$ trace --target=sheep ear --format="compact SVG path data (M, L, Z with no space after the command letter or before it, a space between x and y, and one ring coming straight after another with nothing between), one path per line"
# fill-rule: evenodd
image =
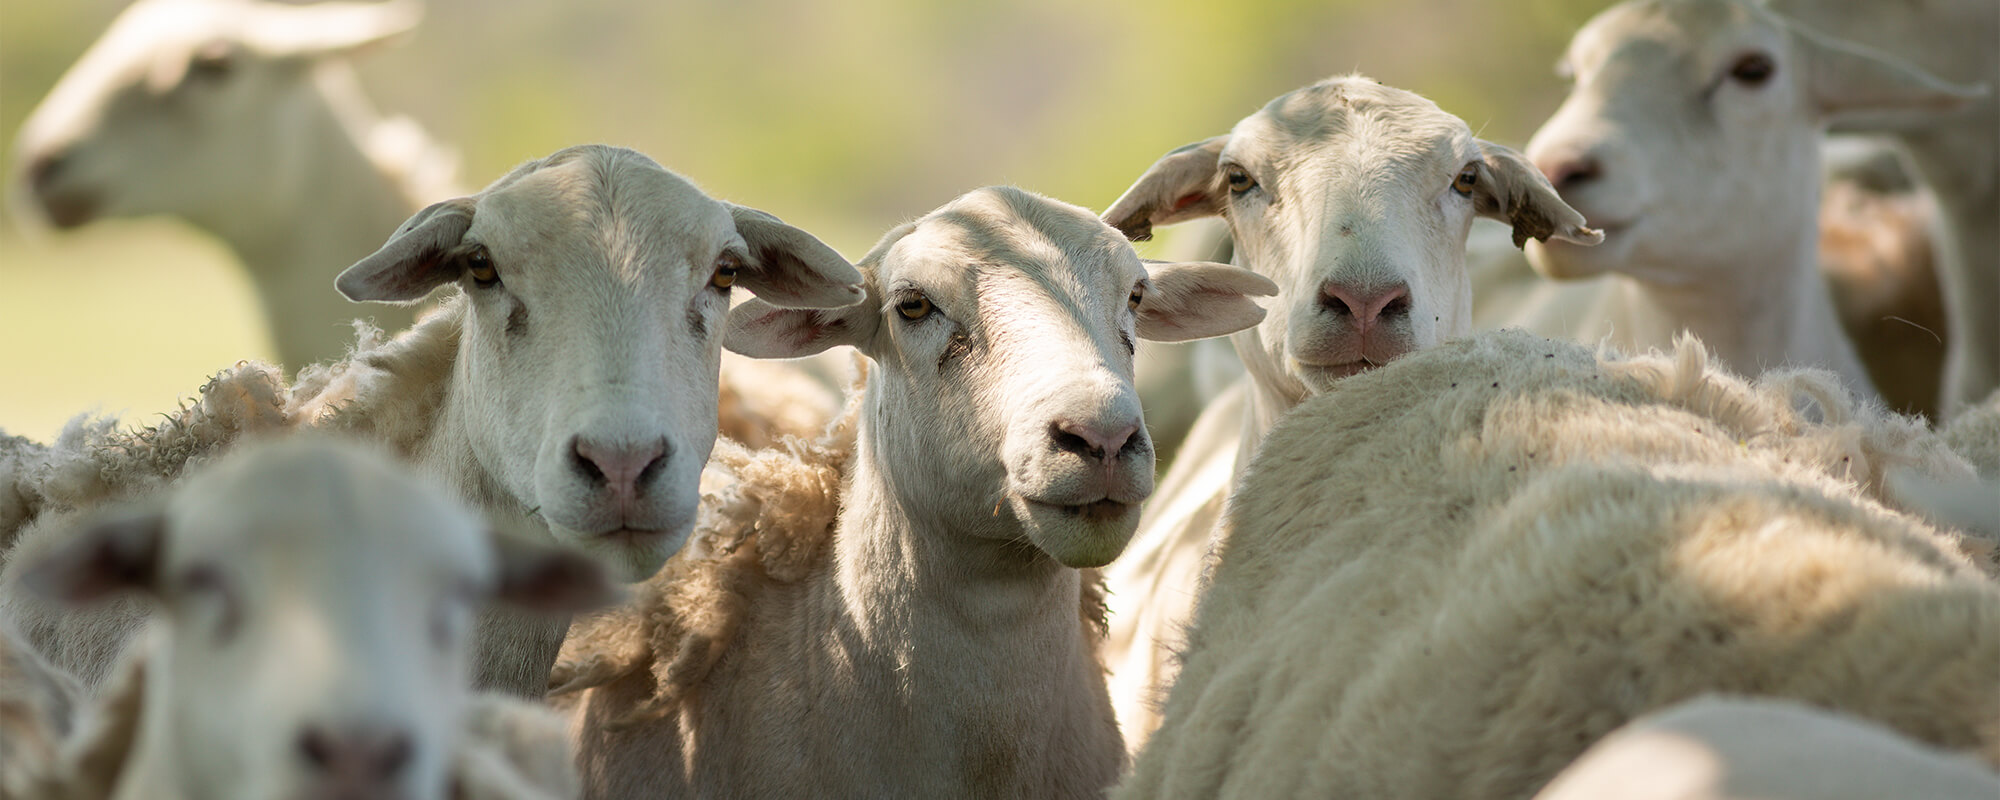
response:
M1889 55L1798 28L1792 28L1800 61L1807 69L1806 85L1811 100L1828 119L1843 123L1843 130L1896 129L1924 123L1940 114L1955 111L1990 92L1990 86L1952 84Z
M89 523L62 546L26 570L19 579L23 586L45 597L70 605L88 604L132 590L150 591L155 585L165 531L164 513L155 510L108 515Z
M242 42L251 50L266 57L320 58L350 55L392 41L411 32L422 18L422 4L416 0L392 0L388 2L319 2L306 5L291 5L268 2L249 2L242 21Z
M759 298L754 298L731 309L723 345L735 353L754 358L797 358L812 355L839 345L849 345L868 351L866 345L879 329L880 315L874 303L868 301L838 309L790 309L777 307Z
M434 204L420 211L402 225L379 250L348 268L337 277L335 286L342 295L355 302L408 302L422 299L432 289L458 278L461 268L448 257L450 250L460 244L473 219L474 198L463 197Z
M1101 217L1133 241L1143 241L1152 238L1152 228L1221 214L1223 190L1217 179L1218 159L1230 137L1223 135L1181 147L1167 153L1141 176Z
M1476 212L1481 216L1505 222L1513 228L1513 245L1521 248L1530 237L1544 242L1554 238L1584 245L1595 245L1603 242L1603 232L1587 227L1585 218L1563 200L1539 169L1519 153L1510 148L1480 140L1483 168L1472 192Z
M1193 340L1229 334L1256 325L1265 317L1266 311L1249 298L1256 296L1275 296L1280 288L1269 279L1252 271L1228 265L1205 262L1164 263L1148 262L1148 284L1136 312L1138 334L1143 339L1168 342Z
M739 273L738 281L759 298L774 306L784 308L839 308L860 302L865 296L862 276L845 258L809 233L784 223L774 216L756 209L727 204L739 233L750 249L752 258Z
M527 610L553 614L575 614L614 604L622 600L622 594L599 562L583 554L556 548L525 543L497 533L492 536L498 564L497 578L493 592L496 601Z

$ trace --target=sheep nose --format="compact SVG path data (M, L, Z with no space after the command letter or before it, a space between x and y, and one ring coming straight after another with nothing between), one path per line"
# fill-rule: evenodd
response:
M62 152L40 154L32 158L26 168L29 184L37 195L45 195L64 169L67 160Z
M1383 317L1407 315L1410 308L1408 284L1359 287L1329 281L1321 287L1319 301L1322 308L1335 315L1351 316L1358 332L1365 333Z
M1071 419L1059 419L1048 429L1054 446L1059 450L1076 454L1092 461L1109 462L1116 459L1126 448L1140 428L1138 422L1128 420L1109 423L1089 423Z
M1594 154L1584 154L1543 160L1536 165L1559 192L1565 194L1576 190L1600 177L1603 170L1602 161Z
M414 743L410 735L402 730L377 727L354 727L336 731L315 725L306 727L300 734L297 745L302 760L310 770L338 785L361 787L378 787L395 779L414 758Z
M615 497L633 499L659 472L671 451L664 437L640 444L610 444L579 436L574 440L573 451L575 468L593 486L607 487Z

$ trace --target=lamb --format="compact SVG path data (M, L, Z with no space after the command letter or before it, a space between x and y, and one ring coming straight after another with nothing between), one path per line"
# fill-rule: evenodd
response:
M739 514L770 514L743 539L723 532L655 579L637 610L570 649L576 668L558 673L581 697L578 763L590 797L728 796L1096 797L1120 773L1125 754L1105 691L1096 646L1101 628L1079 617L1091 593L1081 572L1116 558L1138 523L1137 505L1152 491L1153 454L1131 379L1135 337L1170 341L1221 335L1255 324L1265 313L1249 298L1278 288L1250 271L1208 263L1142 264L1122 236L1085 210L1004 186L977 190L887 234L861 262L870 300L830 313L786 310L752 299L731 312L727 345L754 357L796 357L845 343L872 362L849 430L792 456L740 463Z
M1605 228L1610 246L1585 251L1559 243L1531 245L1527 252L1537 271L1558 281L1616 273L1598 298L1599 307L1581 315L1569 336L1591 342L1603 337L1628 350L1664 346L1682 328L1696 334L1734 368L1753 373L1787 365L1825 367L1840 375L1850 390L1873 396L1877 389L1841 328L1818 266L1820 144L1829 125L1941 126L1980 93L1976 88L1949 84L1904 62L1816 32L1749 0L1633 0L1601 13L1576 34L1563 61L1576 83L1563 105L1532 138L1527 151L1570 203ZM1969 375L1958 336L1962 309L1952 300L1953 332L1947 374ZM1946 413L1971 398L1947 396Z
M1157 690L1172 681L1171 649L1192 608L1201 569L1230 482L1278 417L1336 380L1469 331L1471 296L1465 265L1465 239L1475 217L1493 217L1512 225L1514 243L1551 236L1589 245L1602 237L1560 199L1537 170L1513 150L1476 139L1464 123L1421 97L1353 75L1331 79L1282 96L1236 125L1233 132L1170 152L1149 169L1103 216L1133 239L1149 237L1152 227L1212 216L1223 216L1232 231L1234 262L1273 278L1283 288L1276 308L1259 327L1232 337L1250 379L1222 395L1197 420L1127 556L1106 571L1113 605L1108 654L1118 715L1128 744L1136 748L1156 723Z
M1698 699L1634 721L1597 744L1534 797L1538 800L1867 800L1892 797L1927 798L1931 800L1987 800L2000 795L2000 776L1967 761L1950 757L1866 721L1779 701L1711 697Z
M291 424L359 436L383 443L494 517L599 556L625 581L641 580L681 546L694 520L699 474L715 438L718 359L731 286L739 283L778 307L832 307L860 300L860 274L822 242L759 211L719 202L635 151L594 145L571 148L523 165L476 195L444 201L419 212L377 251L342 273L336 285L351 300L411 302L442 286L455 287L433 312L394 339L365 338L348 360L304 371L287 394L283 415ZM92 614L65 613L0 586L0 614L12 616L37 648L92 687L102 683L112 654L145 616L142 605L111 606ZM568 621L495 612L481 620L475 686L540 696ZM61 543L59 527L46 519L20 536L0 581L24 556Z
M1870 719L1921 742L2000 765L2000 588L1958 552L1956 538L1870 500L1892 473L1915 468L1972 480L1972 470L1920 422L1857 403L1824 371L1774 372L1751 384L1712 367L1699 344L1687 339L1674 355L1602 361L1583 346L1505 330L1443 345L1342 383L1302 405L1273 430L1235 492L1212 580L1189 634L1184 667L1167 701L1164 723L1115 797L1290 797L1337 793L1349 797L1527 797L1600 737L1644 713L1709 692L1789 699Z
M357 309L326 289L326 279L428 202L463 194L453 186L457 159L405 118L380 118L363 95L349 63L353 56L407 34L421 15L417 2L284 4L265 0L139 0L128 7L30 115L14 144L16 210L69 229L111 217L172 214L218 237L237 254L259 299L281 363L293 368L342 356ZM400 331L414 319L407 307L382 307L374 310L375 323Z
M468 695L472 623L476 609L490 599L539 613L569 613L603 604L614 592L599 566L580 554L495 540L486 523L441 488L391 463L388 455L358 445L304 437L251 446L189 479L162 503L101 517L20 573L27 589L77 607L128 594L158 608L154 622L131 654L134 676L109 697L113 732L100 732L97 768L72 780L108 788L113 799L301 796L442 798L448 796L505 797L475 787L535 788L535 780L556 779L540 797L573 794L575 776L547 772L548 756L527 762L527 775L506 775L513 763L492 732L540 715L508 736L527 735L559 754L565 749L560 722L518 707L498 712Z

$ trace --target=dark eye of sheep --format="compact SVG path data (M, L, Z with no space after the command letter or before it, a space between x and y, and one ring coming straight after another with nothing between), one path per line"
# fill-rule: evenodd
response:
M1144 285L1140 285L1133 288L1128 299L1128 309L1134 311L1140 306L1143 301L1145 290Z
M1256 187L1258 182L1249 175L1247 171L1239 166L1232 165L1225 168L1225 177L1231 191L1236 194L1242 194Z
M481 288L489 288L499 285L500 279L490 255L484 247L479 247L463 255L465 271L473 278L475 285Z
M1467 164L1456 177L1452 185L1453 190L1462 196L1470 196L1478 181L1478 171L1475 165Z
M710 283L713 287L726 291L732 286L736 279L741 266L741 261L735 254L725 253L718 257L715 270Z
M932 302L921 294L911 296L898 302L896 307L899 313L905 318L913 321L922 319L931 314L934 309Z
M1763 85L1775 74L1775 65L1770 56L1762 53L1751 53L1740 57L1731 68L1730 73L1731 78L1744 85L1754 87Z

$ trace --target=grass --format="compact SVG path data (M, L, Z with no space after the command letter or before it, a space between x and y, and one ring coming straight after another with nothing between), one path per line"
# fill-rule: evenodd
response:
M194 393L212 373L244 358L269 358L272 351L248 285L231 253L211 239L164 221L104 222L74 234L56 233L27 237L12 232L0 233L0 431L41 440L52 438L66 420L83 411L116 414L130 425L169 410Z

